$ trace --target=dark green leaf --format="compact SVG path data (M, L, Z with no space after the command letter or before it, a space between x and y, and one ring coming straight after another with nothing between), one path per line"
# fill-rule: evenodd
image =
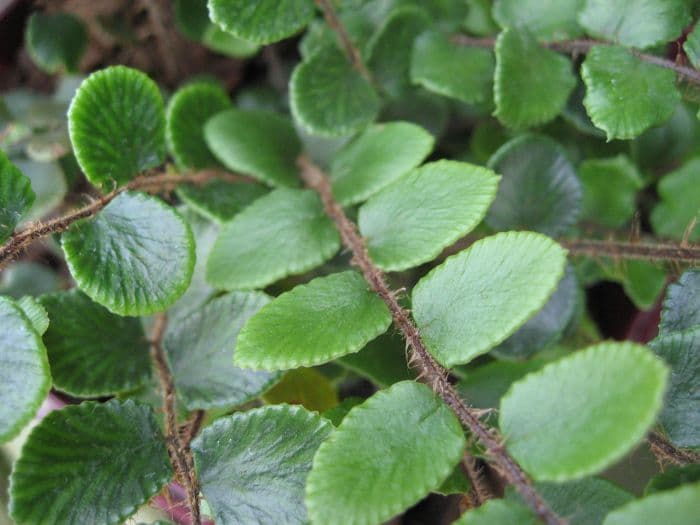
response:
M110 395L143 385L150 375L149 345L139 318L119 317L93 301L77 289L42 296L41 302L48 312L50 325L44 337L55 387L77 397L93 397Z
M700 270L687 270L677 282L669 286L660 319L659 330L662 336L673 332L688 330L700 325Z
M693 525L697 524L698 511L700 511L700 482L649 496L642 499L633 501L609 514L605 520L603 525L639 525L643 523L671 525Z
M382 387L387 387L397 382L415 377L406 363L405 344L403 339L395 333L388 332L371 341L359 352L341 357L336 361L342 366L349 369Z
M130 401L123 402L112 400L104 404L89 401L49 413L32 431L13 470L10 493L11 498L10 507L12 517L19 523L29 525L55 523L116 525L122 522L159 491L172 475L164 441L154 415L150 408Z
M175 0L173 9L174 11L174 21L178 30L187 37L196 41L200 41L205 31L211 24L209 17L207 5L207 0Z
M92 74L82 83L75 96L68 111L69 130L74 153L81 168L90 182L96 185L108 185L113 181L119 184L127 182L139 173L162 163L165 156L165 114L163 100L157 85L147 76L139 71L122 66L113 66Z
M30 208L34 201L35 195L32 189L30 180L25 176L21 172L7 157L0 149L0 243L4 242L12 233L25 212Z
M0 358L0 420L0 443L7 441L15 436L34 415L48 393L51 385L49 366L44 345L30 320L16 303L8 297L0 296Z
M143 315L164 310L178 299L188 287L192 276L195 260L192 234L186 222L171 208L156 198L139 193L126 192L119 195L95 217L75 222L61 239L68 266L79 287L92 299L120 315Z
M72 72L77 70L87 45L87 32L85 26L80 19L69 13L59 12L47 13L35 12L29 17L26 30L26 47L33 61L43 70L48 73L56 73L64 71Z
M677 488L683 485L700 482L700 464L691 464L678 467L675 466L667 467L665 471L651 478L645 489L645 495L651 494Z
M221 180L213 180L203 185L182 185L178 187L177 194L187 205L202 216L214 222L221 223L229 221L253 202L267 193L267 188L257 184L228 182Z
M36 296L58 289L61 283L61 280L58 275L46 266L34 262L18 261L7 266L0 274L0 293L19 299L25 295Z
M664 176L658 184L657 190L661 200L651 212L651 222L655 232L660 235L677 239L682 239L686 233L690 224L694 219L700 221L700 186L697 182L697 175L700 168L700 158L694 158L675 171ZM700 227L696 227L689 235L689 240L694 241L700 240Z
M467 511L453 525L537 525L542 522L534 517L528 508L517 502L499 499L494 499L488 501L483 505L475 509Z
M298 368L285 373L280 381L264 394L264 402L272 404L286 403L296 405L301 405L308 410L318 412L322 414L338 405L338 397L335 387L327 377L314 368Z
M332 431L332 425L318 415L297 406L277 405L234 414L220 419L205 429L192 443L196 468L203 494L213 511L217 525L237 525L243 523L283 523L291 525L308 523L307 513L303 501L305 483L316 450Z
M523 361L494 361L467 371L465 377L458 382L457 388L464 399L472 406L479 408L498 408L501 398L507 391L513 383L531 372L538 370L547 362L538 359Z
M451 411L427 386L410 381L404 381L376 394L351 410L328 440L322 444L315 456L306 489L306 504L312 522L356 524L382 523L415 503L442 484L462 456L465 445L465 438L459 422Z
M33 203L21 218L26 221L42 219L63 202L67 192L67 187L64 175L58 163L54 162L41 162L30 160L16 160L16 167L31 181L31 188L35 196Z
M390 313L381 299L370 289L360 274L350 271L318 278L281 295L265 306L247 322L239 334L234 362L241 367L268 370L281 370L303 366L317 365L347 354L359 351L370 341L385 331L391 322Z

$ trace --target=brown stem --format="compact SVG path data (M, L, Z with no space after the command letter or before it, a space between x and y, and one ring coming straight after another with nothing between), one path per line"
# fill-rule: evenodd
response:
M379 86L376 80L363 62L359 49L353 44L345 27L339 18L332 4L331 0L316 0L316 3L322 11L327 24L336 34L344 51L354 68L371 84L376 88Z
M632 242L622 242L602 240L578 239L560 239L559 243L567 249L573 255L583 255L597 257L606 257L655 261L668 261L684 263L695 263L700 262L700 245L680 244L648 244Z
M178 431L176 405L176 396L174 382L161 344L167 323L167 318L165 314L157 314L152 332L151 349L151 357L158 376L163 397L163 406L165 426L166 442L171 462L176 473L178 480L184 487L187 495L187 501L191 516L192 525L201 525L201 518L199 510L199 489L192 456L189 445L181 439Z
M474 506L477 507L482 505L488 500L492 498L491 492L487 486L483 481L480 470L475 457L466 451L461 462L461 466L465 474L471 483L472 487L470 496Z
M171 190L183 183L202 184L214 179L220 179L235 182L248 181L248 178L212 170L205 170L196 173L178 174L165 173L151 176L139 176L125 185L110 192L79 209L46 222L38 222L31 224L23 230L15 233L0 248L0 270L8 262L12 260L31 243L36 240L52 234L65 232L75 221L94 216L105 207L121 193L131 190L138 190L153 193Z
M205 410L195 410L189 420L185 424L180 427L180 432L181 438L184 444L188 445L194 437L198 434L204 420L205 414Z
M679 76L692 83L700 85L700 71L695 69L678 64L674 61L635 50L630 51L642 61L673 71ZM615 44L589 39L576 39L563 41L544 43L542 45L556 51L576 56L586 54L595 46L611 46ZM496 42L495 38L488 37L484 38L476 38L461 34L457 34L452 37L454 42L466 46L486 48L489 49L494 47Z
M353 254L352 261L360 270L373 291L378 294L388 307L395 325L401 332L411 351L409 364L415 365L420 372L419 377L430 386L454 412L465 427L480 441L495 464L509 483L513 485L537 516L548 525L561 525L567 523L556 515L536 491L526 475L515 461L506 451L501 439L495 431L484 425L478 417L464 402L448 379L446 370L436 362L425 346L417 328L411 320L407 311L399 304L396 293L389 288L383 274L370 259L364 240L359 234L354 223L348 219L343 210L333 197L329 179L307 157L301 156L298 160L302 178L307 186L317 191L321 198L327 215L333 220L344 244Z
M676 448L666 437L657 432L652 432L646 437L652 452L656 457L660 464L664 465L669 463L681 466L692 464L700 463L700 454L691 450L685 450Z

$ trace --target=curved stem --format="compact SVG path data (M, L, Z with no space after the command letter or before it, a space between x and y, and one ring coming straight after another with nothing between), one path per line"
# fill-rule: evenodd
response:
M343 210L333 197L330 182L323 172L306 157L302 156L298 160L302 178L308 187L315 190L320 196L327 214L334 222L344 244L353 254L352 262L357 266L372 289L386 304L392 316L395 325L403 335L411 351L409 363L415 365L420 372L419 378L429 385L453 411L464 426L480 441L495 464L508 482L513 485L537 516L548 525L562 525L566 522L559 517L539 495L526 475L517 463L506 451L501 438L493 429L488 428L464 402L448 379L447 372L440 364L436 362L425 346L417 328L410 318L407 310L401 307L397 299L397 293L389 288L382 272L376 266L369 256L364 240L358 232L355 224L347 218Z

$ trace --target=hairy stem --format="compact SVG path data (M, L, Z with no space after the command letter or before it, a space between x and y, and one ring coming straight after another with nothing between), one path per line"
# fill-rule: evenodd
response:
M155 193L170 191L181 184L203 184L214 179L220 179L235 182L247 181L247 178L214 170L206 170L194 173L182 174L165 173L151 176L139 176L125 185L99 197L89 204L67 214L45 222L36 222L30 225L23 230L15 233L0 247L0 269L10 261L16 258L18 254L34 241L52 234L64 232L76 221L94 216L124 191L137 190Z
M658 261L668 261L684 263L695 263L700 262L700 245L693 245L681 243L677 245L671 244L650 244L635 242L623 242L602 240L580 239L560 239L559 243L567 249L573 255L582 255L596 257L604 257Z
M647 437L650 448L659 463L663 465L669 463L681 466L692 464L700 463L700 454L691 450L685 450L676 448L666 437L657 432L651 432Z
M383 273L378 269L369 256L364 240L359 234L354 223L348 219L343 210L333 197L329 180L307 157L303 156L298 159L302 178L307 186L317 191L321 198L326 213L334 222L344 244L353 254L352 261L360 270L373 291L378 294L388 307L396 327L400 330L411 352L409 363L417 367L420 372L419 377L429 385L453 411L464 426L479 440L498 469L509 483L517 489L525 501L540 519L549 525L561 525L567 523L556 515L536 491L527 476L513 458L507 453L500 437L493 429L489 429L464 402L448 379L446 370L436 362L425 346L417 328L410 318L407 310L400 306L396 292L391 290L387 284Z
M631 50L632 54L645 62L667 69L674 71L678 76L692 83L700 85L700 71L695 69L678 64L674 61L650 54L640 52L636 50ZM542 45L553 50L574 56L587 54L594 46L611 46L616 44L590 39L576 39L572 40L542 43ZM456 34L452 38L455 43L467 46L485 48L489 49L494 47L496 42L495 38L488 37L484 38L477 38L461 34Z
M192 456L189 446L189 442L182 440L178 431L176 405L176 396L174 382L162 346L162 340L167 323L167 317L163 314L158 314L156 318L152 333L151 348L151 357L158 376L163 397L163 405L166 439L170 459L179 481L185 489L187 497L187 501L190 512L192 525L201 525L201 518L199 510L199 489Z

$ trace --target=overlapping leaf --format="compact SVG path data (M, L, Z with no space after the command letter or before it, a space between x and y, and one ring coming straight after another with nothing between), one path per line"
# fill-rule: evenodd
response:
M550 238L530 232L510 232L491 236L476 242L471 247L448 259L418 282L413 291L413 315L429 350L443 365L450 366L468 362L475 357L486 352L512 334L546 303L563 274L566 260L565 251Z
M250 318L239 334L234 362L241 367L268 370L279 370L321 364L343 355L359 351L364 345L385 331L391 322L390 312L380 298L370 289L360 274L350 271L315 279L279 296Z
M689 484L673 490L665 491L632 502L610 513L606 518L602 525L638 525L642 523L660 523L678 525L692 525L696 523L698 514L700 497L700 483Z
M90 182L96 185L108 185L112 180L122 185L140 172L163 163L165 155L165 114L163 100L157 85L147 76L139 71L122 66L113 66L92 74L79 87L68 111L69 131L74 153L81 168Z
M14 162L16 166L30 181L32 190L35 196L33 202L27 211L22 215L22 220L33 220L42 219L62 203L67 193L67 184L62 170L57 162L43 162L19 159Z
M577 21L577 14L584 4L585 0L558 0L554 2L543 2L539 0L495 0L493 7L493 16L502 28L522 27L526 29L540 40L547 41L554 41L575 38L581 35L583 31Z
M403 270L431 260L447 246L468 233L480 222L494 198L499 179L491 170L470 164L443 160L421 166L402 177L370 199L360 208L358 220L359 230L366 240L370 256L379 267L385 270Z
M451 411L427 386L411 381L404 381L376 394L363 403L351 409L338 428L316 453L306 487L306 503L312 523L334 523L357 524L382 523L420 500L432 490L437 489L450 473L463 454L465 438L459 422Z
M76 71L85 51L87 43L87 32L85 26L80 19L69 13L59 12L47 13L35 12L29 17L25 34L27 50L34 61L41 69L49 73L57 73L63 71L72 72Z
M189 410L217 408L225 408L242 404L260 395L278 377L274 374L239 369L233 365L232 359L236 351L236 338L245 321L270 300L265 294L257 292L235 292L215 299L168 327L163 343L179 397Z
M35 297L27 295L19 299L16 303L30 321L34 329L39 336L43 336L48 328L49 326L49 319L47 311Z
M286 403L296 405L301 405L308 410L323 414L337 406L339 402L335 386L324 374L313 368L298 368L285 373L279 382L264 394L264 402L272 404L279 404Z
M89 402L71 406L50 413L31 432L13 469L10 493L10 515L19 523L34 525L49 523L98 523L108 525L117 525L136 512L137 508L157 493L173 475L164 441L152 410L148 407L129 401L123 402L112 400L104 404Z
M659 331L661 335L692 329L700 325L700 270L687 270L677 282L669 286L663 305L659 327Z
M683 45L683 48L688 58L694 67L697 68L700 66L700 24L696 24L692 31L689 32Z
M182 185L178 187L177 194L188 206L207 219L219 223L223 223L229 221L253 202L267 193L267 189L262 185L243 182L231 182L215 179L201 185Z
M500 428L508 438L508 450L530 475L541 481L563 481L576 479L602 471L632 449L644 436L654 421L661 407L668 376L667 367L646 348L630 343L602 343L553 363L515 383L502 400L499 417Z
M312 269L332 257L340 247L340 239L332 222L325 214L318 195L310 190L279 188L259 199L223 226L207 260L207 280L219 289L244 289L261 288L291 274L298 274Z
M49 328L44 337L54 383L57 388L74 396L91 397L111 395L143 385L150 375L149 346L140 319L131 317L120 317L93 301L77 289L69 291L42 296L41 302L48 312L50 323Z
M405 341L397 334L390 331L371 341L359 352L341 357L336 361L340 365L366 378L380 386L387 387L397 382L413 378L415 375L406 362Z
M516 523L519 525L536 525L542 522L534 516L529 509L520 503L501 499L494 499L487 501L484 505L468 511L462 515L460 519L455 522L454 525L511 525Z
M203 493L213 512L217 524L228 525L243 523L281 523L302 525L308 522L307 512L303 502L305 482L316 450L332 431L332 425L323 418L300 407L277 405L235 414L219 419L192 442L196 468Z
M657 234L678 239L682 239L693 219L700 221L700 186L697 182L697 175L700 168L700 159L696 158L689 161L678 169L664 176L657 185L657 190L661 200L652 211L651 222ZM700 227L696 227L689 235L689 239L695 241L700 240Z
M0 151L0 243L5 241L12 233L14 229L20 221L24 213L28 210L35 200L35 195L32 189L30 180L12 163L2 151Z
M205 124L205 139L212 152L227 168L252 176L271 186L294 186L299 185L295 161L301 150L301 144L291 123L286 118L268 111L231 109L218 114Z
M183 218L159 199L139 193L126 192L119 195L95 217L75 222L62 237L62 244L70 271L80 288L92 299L119 315L143 315L163 310L173 303L182 295L189 285L195 261L192 233Z
M0 326L4 327L0 333L0 400L0 444L14 437L33 416L48 393L51 385L49 366L44 345L30 320L16 303L8 297L0 296Z

